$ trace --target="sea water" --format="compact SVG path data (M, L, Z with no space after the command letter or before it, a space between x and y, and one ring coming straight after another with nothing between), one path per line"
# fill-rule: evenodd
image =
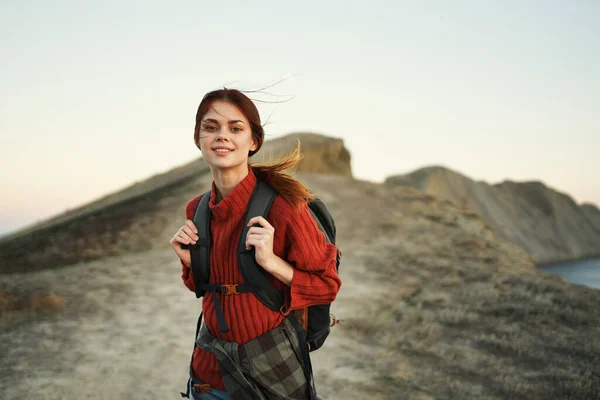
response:
M564 263L548 266L541 266L539 269L545 272L556 274L571 282L596 288L600 288L600 258L595 258L593 259Z

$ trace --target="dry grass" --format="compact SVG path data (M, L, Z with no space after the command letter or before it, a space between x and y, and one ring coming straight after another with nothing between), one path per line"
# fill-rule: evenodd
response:
M63 297L51 292L40 293L35 291L27 293L20 291L12 293L0 292L0 317L6 317L10 314L18 313L39 312L50 312L59 310L64 308L66 304L66 299Z
M50 311L60 309L64 307L66 302L65 298L58 296L52 293L50 293L38 297L30 298L28 304L29 308L34 311Z
M461 212L444 203L422 202L408 190L403 202L402 213L373 216L372 226L387 235L368 242L368 248L351 255L355 264L368 266L368 273L360 269L353 271L360 284L350 282L346 274L346 290L357 293L359 284L371 288L373 297L360 296L354 307L357 311L344 325L345 333L367 348L360 359L360 369L376 371L368 387L376 393L385 387L380 398L494 399L597 399L600 392L600 298L597 290L567 283L561 278L536 272L532 258L518 247L497 239L487 224L470 214L461 219ZM355 220L340 228L343 232L355 224ZM352 356L342 357L345 363L352 363ZM372 231L363 225L362 231ZM370 196L377 196L377 189Z
M386 369L381 369L377 379L380 384L400 393L424 393L438 399L476 399L480 398L501 399L596 399L600 390L600 300L596 290L585 288L573 289L550 278L531 273L515 278L483 269L454 269L462 278L452 275L436 280L423 281L423 288L409 297L399 296L373 306L372 314L366 313L349 321L347 325L358 335L364 335L365 343L391 352L384 357L391 360L401 355L411 361L411 371L419 380L392 377ZM419 273L414 268L399 261L389 269L397 268L409 277ZM371 365L381 364L381 360L371 359ZM405 257L399 252L396 259L401 260ZM401 290L405 285L396 281ZM465 252L474 248L467 246Z

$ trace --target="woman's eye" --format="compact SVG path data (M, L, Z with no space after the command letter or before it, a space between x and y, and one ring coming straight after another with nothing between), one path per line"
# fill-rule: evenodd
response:
M215 131L217 128L214 126L205 125L203 128L204 130L211 131Z
M230 129L234 132L238 132L242 131L242 129L238 127L233 127Z

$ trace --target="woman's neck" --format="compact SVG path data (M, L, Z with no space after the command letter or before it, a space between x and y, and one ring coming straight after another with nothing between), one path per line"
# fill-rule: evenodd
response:
M216 197L216 202L217 204L224 198L249 174L249 168L246 164L245 166L238 169L232 170L225 170L213 169L213 179L217 190Z

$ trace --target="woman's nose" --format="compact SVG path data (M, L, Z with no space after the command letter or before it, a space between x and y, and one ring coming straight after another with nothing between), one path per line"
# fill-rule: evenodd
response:
M226 129L222 128L217 132L216 140L218 141L220 140L224 140L228 139L228 138L226 134Z

